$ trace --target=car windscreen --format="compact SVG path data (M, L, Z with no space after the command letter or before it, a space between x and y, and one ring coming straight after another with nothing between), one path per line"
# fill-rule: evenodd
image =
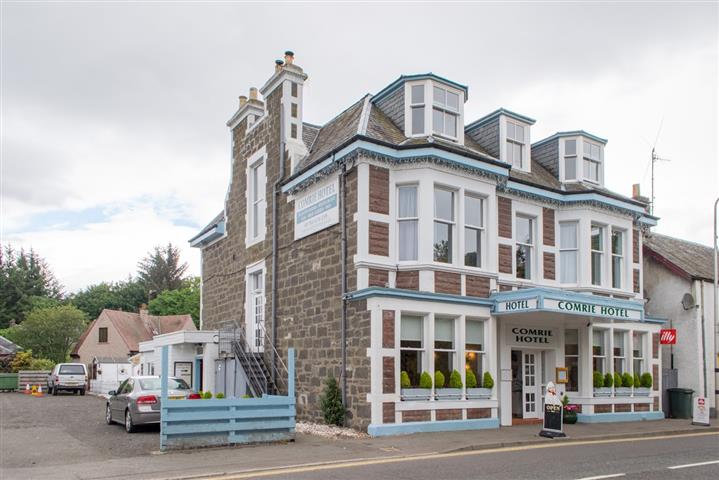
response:
M141 390L161 390L161 382L160 378L148 378L146 379L140 379ZM168 390L189 390L190 388L184 380L180 379L168 378Z
M70 375L85 375L85 370L82 365L62 365L59 370L59 374Z

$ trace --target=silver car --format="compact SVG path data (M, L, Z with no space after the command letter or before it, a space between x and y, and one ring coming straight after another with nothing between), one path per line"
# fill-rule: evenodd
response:
M136 376L129 378L122 382L116 391L110 391L108 400L106 404L106 421L108 425L114 422L122 423L128 433L132 433L136 430L136 426L160 422L161 380L159 376ZM200 395L192 391L183 379L171 377L168 380L168 399L199 399Z

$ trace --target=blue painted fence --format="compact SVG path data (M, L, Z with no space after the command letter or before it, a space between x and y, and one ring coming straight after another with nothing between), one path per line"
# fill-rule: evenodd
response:
M295 368L294 349L288 349L288 396L266 395L260 398L191 400L169 400L167 396L168 346L163 346L162 351L162 360L161 429L161 450L203 447L212 446L293 440L295 435L295 391L294 372Z

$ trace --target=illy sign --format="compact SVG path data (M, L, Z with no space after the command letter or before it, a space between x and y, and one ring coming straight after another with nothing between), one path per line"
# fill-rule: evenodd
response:
M676 344L677 335L676 334L676 329L661 329L660 332L660 344L667 345L672 345Z

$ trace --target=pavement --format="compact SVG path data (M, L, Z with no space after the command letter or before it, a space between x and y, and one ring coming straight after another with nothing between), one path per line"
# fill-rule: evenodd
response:
M527 425L491 430L421 434L371 439L330 439L298 434L294 443L206 449L164 453L159 453L159 427L150 425L137 434L126 434L120 425L106 425L104 421L104 398L66 395L38 398L9 393L0 395L0 478L5 480L49 477L55 479L108 479L121 478L154 479L203 478L246 472L292 466L323 465L362 461L388 461L430 455L469 455L505 448L516 449L561 445L570 448L579 448L571 442L616 441L616 445L636 445L636 439L656 438L657 442L668 436L707 433L715 445L719 444L719 428L691 426L690 420L668 420L610 424L579 424L566 426L567 438L551 440L537 436L539 425Z

